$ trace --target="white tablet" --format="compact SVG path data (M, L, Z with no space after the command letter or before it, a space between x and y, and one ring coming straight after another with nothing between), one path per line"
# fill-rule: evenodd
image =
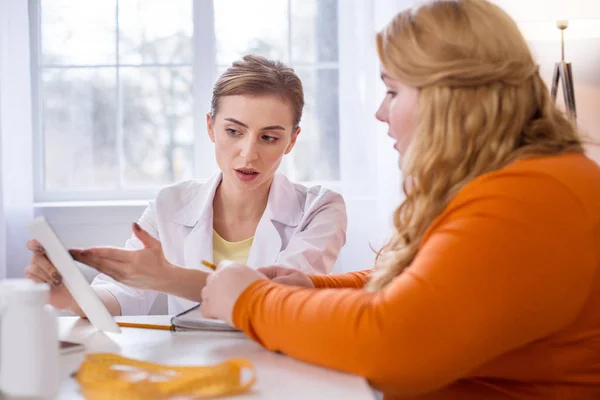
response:
M49 259L63 277L63 282L66 286L83 312L92 324L99 330L109 332L121 332L120 328L115 321L97 294L91 287L71 256L62 244L49 224L44 217L38 217L28 224L29 229L33 238L39 242L44 248Z

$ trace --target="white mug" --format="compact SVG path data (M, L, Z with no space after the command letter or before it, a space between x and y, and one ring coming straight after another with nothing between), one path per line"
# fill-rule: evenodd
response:
M0 391L7 396L22 397L51 398L55 396L59 387L59 355L57 319L53 308L47 304L50 287L46 284L38 284L26 279L9 279L0 282Z

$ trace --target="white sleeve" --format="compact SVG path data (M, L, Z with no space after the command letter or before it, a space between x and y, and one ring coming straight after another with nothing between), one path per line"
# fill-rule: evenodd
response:
M92 286L101 287L109 291L116 299L120 303L121 315L147 315L151 308L157 296L157 292L149 290L136 289L116 281L107 275L103 274L99 274L93 279ZM151 202L138 221L139 225L152 236L159 239L156 225L155 206L155 202ZM142 243L134 234L125 243L125 248L133 250L144 248Z
M279 255L276 264L295 268L310 274L327 274L331 271L346 240L347 220L345 203L341 195L332 191L327 191L317 199L315 204L306 219L301 230L292 237L287 246Z

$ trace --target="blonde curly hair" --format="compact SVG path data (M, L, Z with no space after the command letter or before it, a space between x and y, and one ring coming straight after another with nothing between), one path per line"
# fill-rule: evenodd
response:
M437 0L400 13L376 36L379 59L388 74L402 83L419 89L418 127L403 159L402 170L406 179L403 188L406 200L396 209L394 216L395 234L380 252L367 288L379 291L414 261L426 231L458 192L476 177L499 169L516 160L530 157L556 155L566 152L583 152L582 141L573 123L553 104L527 44L514 21L500 8L484 0Z

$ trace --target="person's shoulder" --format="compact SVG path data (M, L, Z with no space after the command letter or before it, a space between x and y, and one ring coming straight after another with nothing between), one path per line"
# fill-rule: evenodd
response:
M189 180L176 183L165 187L159 191L154 201L156 213L180 223L191 223L196 221L198 217L206 207L208 200L212 205L212 200L211 195L214 195L214 191L221 178L219 173L207 181Z
M198 180L187 180L181 182L175 183L167 186L159 190L156 196L156 202L163 204L167 203L173 205L174 207L183 206L187 204L196 197L206 183Z
M317 207L321 207L325 205L340 206L345 207L345 202L341 194L333 190L318 184L312 185L306 185L289 181L288 177L284 177L293 188L300 204L303 205L304 210Z
M530 158L517 161L503 168L478 177L468 184L456 197L456 201L462 203L469 202L475 199L495 198L520 203L523 207L530 206L543 209L556 210L568 207L570 212L579 210L593 219L600 219L600 213L596 205L600 202L600 169L596 163L582 154L569 153L555 156L549 156Z

